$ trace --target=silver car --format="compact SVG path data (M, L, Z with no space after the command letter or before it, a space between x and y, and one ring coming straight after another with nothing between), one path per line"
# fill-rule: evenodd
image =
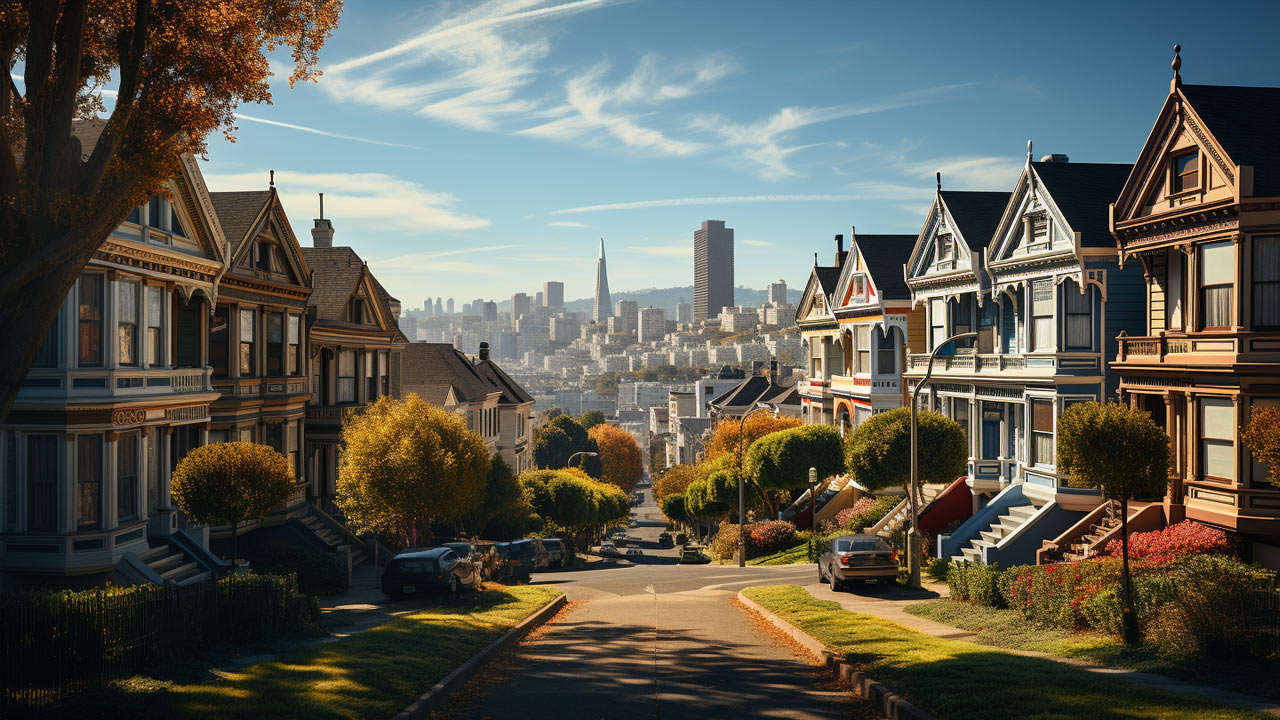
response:
M818 560L819 582L829 582L833 591L839 591L844 583L856 580L863 580L867 582L893 582L897 577L899 570L896 552L882 539L875 535L859 534L842 536L832 539Z

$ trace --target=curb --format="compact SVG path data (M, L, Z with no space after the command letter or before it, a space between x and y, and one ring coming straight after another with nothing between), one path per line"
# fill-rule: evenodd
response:
M462 685L491 660L494 655L518 641L531 631L551 618L567 602L565 594L561 594L553 599L489 644L447 675L395 716L392 720L420 720L438 706L455 690Z
M825 666L839 681L864 698L871 700L889 720L935 720L932 716L883 685L844 662L841 654L827 647L823 643L739 592L736 597L746 607L759 614L802 646Z

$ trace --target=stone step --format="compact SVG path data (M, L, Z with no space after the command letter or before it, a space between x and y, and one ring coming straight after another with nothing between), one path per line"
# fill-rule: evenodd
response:
M980 562L981 555L979 549L973 547L962 548L962 554L967 561L976 563Z
M151 561L164 557L169 551L168 544L159 544L138 555L138 558L146 564L150 564Z
M166 572L184 563L187 559L185 555L181 553L171 553L146 563L150 568L158 574L164 577Z
M999 531L994 531L989 530L985 531L980 531L980 537L984 540L994 543L997 543L1003 537L1003 533Z
M160 574L164 580L179 580L193 572L199 572L200 567L197 562L191 561L180 565Z
M1036 513L1036 507L1029 505L1024 505L1022 506L1014 506L1007 508L1005 516L1011 516L1016 518L1025 519L1029 518Z
M205 570L192 574L177 582L182 586L191 585L210 579L212 576L210 572Z

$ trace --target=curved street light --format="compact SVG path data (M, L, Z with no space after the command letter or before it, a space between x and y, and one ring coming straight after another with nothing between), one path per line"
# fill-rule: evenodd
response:
M566 467L571 467L572 465L573 459L579 456L596 457L598 456L598 452L584 451L574 453L570 456L566 462Z
M764 410L770 410L777 416L777 408L766 404L757 402L755 408L744 414L740 420L739 439L739 451L737 459L739 534L739 549L738 553L739 567L745 567L745 484L743 474L743 432L746 419L755 413Z
M910 423L910 464L909 486L911 518L911 529L908 535L907 552L911 588L920 588L921 557L922 551L918 526L919 519L918 494L918 470L917 421L918 405L917 398L919 390L930 382L934 361L939 355L948 356L955 354L957 341L977 339L977 332L968 332L951 336L936 346L930 354L925 376L911 389L910 400L911 404Z

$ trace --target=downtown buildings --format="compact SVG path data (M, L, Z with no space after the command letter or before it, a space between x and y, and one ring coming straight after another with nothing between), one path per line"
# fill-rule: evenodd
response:
M734 238L733 229L725 227L724 220L706 220L694 234L694 298L693 319L697 322L718 317L722 309L734 305Z

